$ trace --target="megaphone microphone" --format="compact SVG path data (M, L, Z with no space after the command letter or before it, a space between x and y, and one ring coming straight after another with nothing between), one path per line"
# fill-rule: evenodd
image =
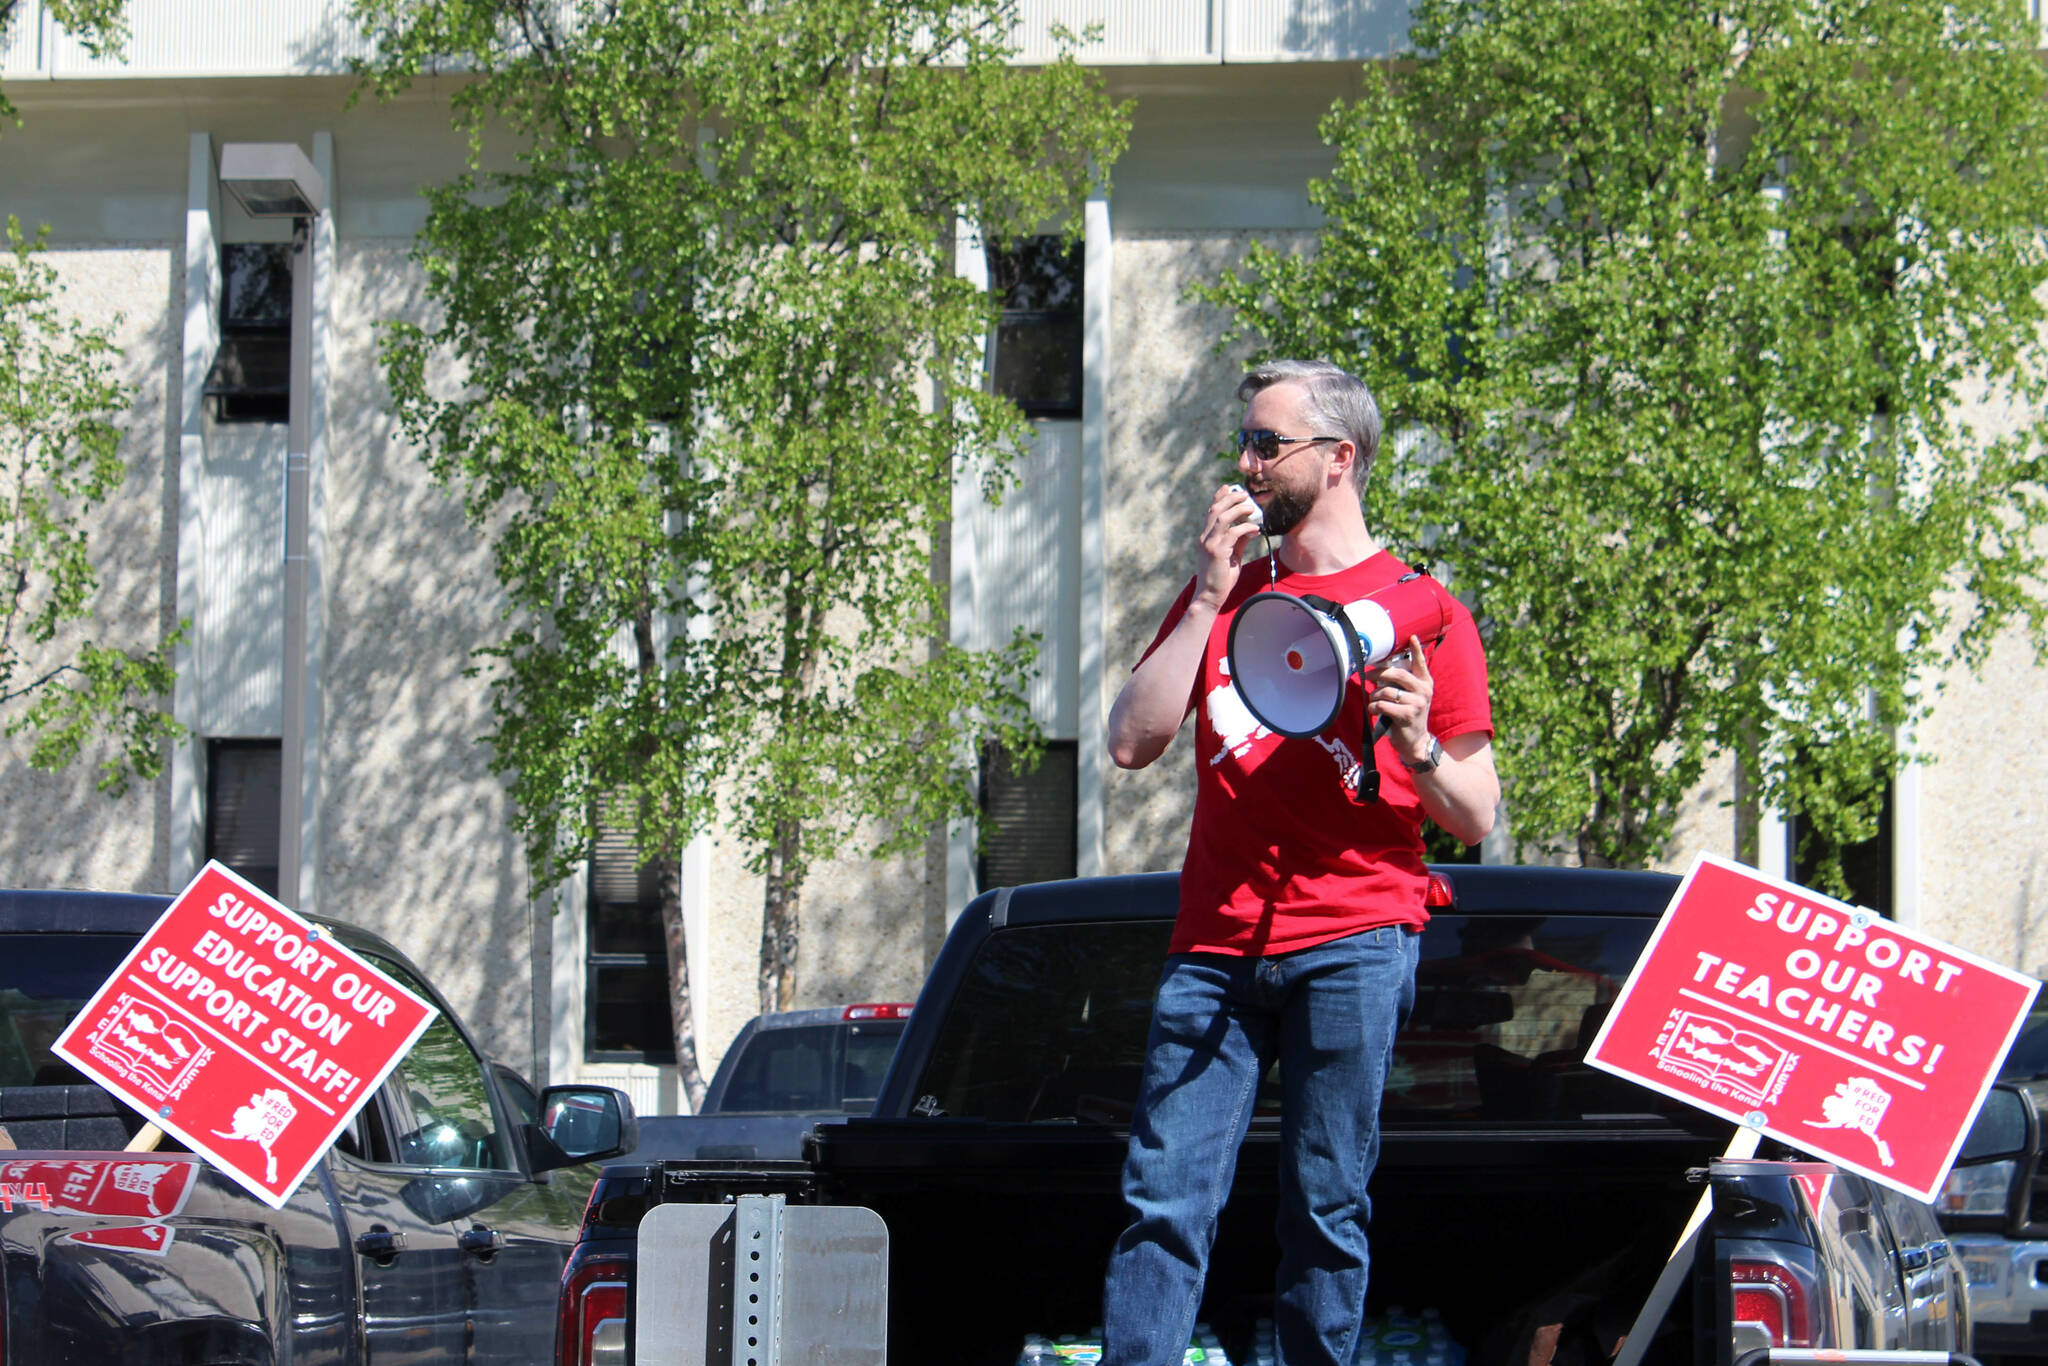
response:
M1328 728L1342 704L1349 681L1364 670L1384 665L1416 638L1433 643L1441 639L1452 621L1452 601L1443 586L1425 574L1414 572L1362 599L1342 606L1323 598L1268 591L1250 596L1233 618L1226 650L1232 682L1253 717L1270 731L1292 738L1312 738ZM1384 729L1367 728L1360 786L1366 801L1378 799L1378 770L1371 750Z

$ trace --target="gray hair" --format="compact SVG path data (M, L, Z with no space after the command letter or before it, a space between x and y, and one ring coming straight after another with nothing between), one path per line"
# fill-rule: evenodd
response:
M1247 402L1257 393L1276 384L1294 382L1304 386L1306 414L1321 430L1287 435L1341 436L1353 443L1358 454L1351 471L1354 486L1362 493L1379 448L1383 421L1370 389L1357 377L1328 361L1283 359L1266 362L1247 372L1237 389L1238 400Z

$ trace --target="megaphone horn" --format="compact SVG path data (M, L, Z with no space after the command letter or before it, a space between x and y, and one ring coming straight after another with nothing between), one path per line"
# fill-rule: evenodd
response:
M1253 595L1239 608L1231 624L1227 650L1233 684L1253 716L1270 731L1293 738L1313 737L1328 727L1343 702L1346 682L1361 666L1357 632L1333 610L1320 610L1306 599L1269 590Z

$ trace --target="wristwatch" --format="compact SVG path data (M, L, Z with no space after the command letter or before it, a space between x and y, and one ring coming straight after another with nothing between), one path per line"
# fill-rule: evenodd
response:
M1437 769L1444 759L1444 751L1439 739L1432 735L1428 756L1421 763L1410 763L1405 757L1400 760L1402 764L1410 773L1419 774L1431 772Z

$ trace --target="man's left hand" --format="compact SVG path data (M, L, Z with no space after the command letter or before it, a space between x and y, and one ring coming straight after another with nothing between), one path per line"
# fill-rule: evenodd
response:
M1411 767L1428 761L1432 737L1427 724L1435 685L1419 638L1411 636L1406 651L1369 675L1374 687L1367 709L1374 716L1385 719L1395 755Z

